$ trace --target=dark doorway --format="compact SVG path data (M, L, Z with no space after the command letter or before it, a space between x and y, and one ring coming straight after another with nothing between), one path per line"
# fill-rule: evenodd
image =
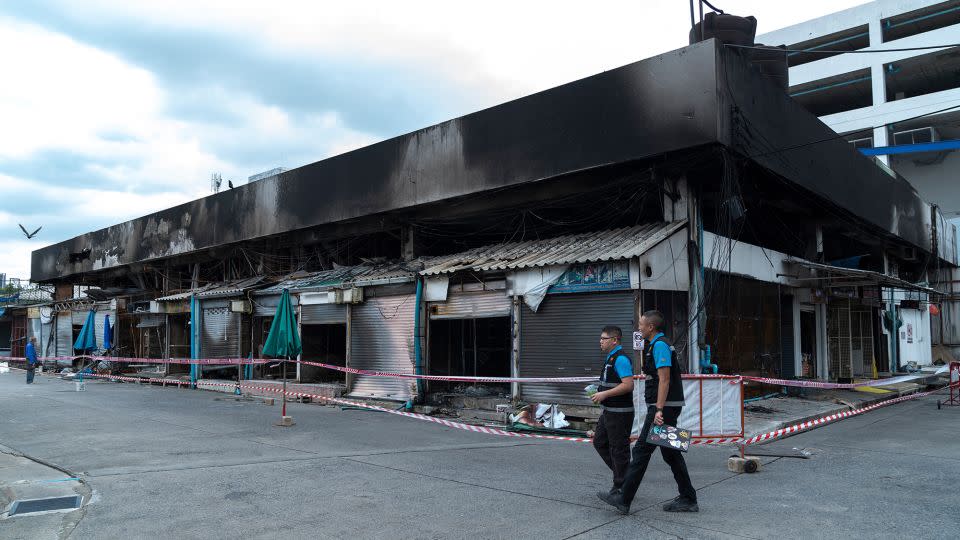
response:
M429 370L431 375L475 376L488 377L509 377L511 373L510 364L510 317L496 317L475 319L447 319L430 321L429 344L430 361ZM458 387L465 387L464 383L431 381L430 391L456 391ZM510 383L482 385L494 392L509 393Z
M800 314L801 360L801 370L800 377L814 379L818 378L818 365L816 335L816 316L815 311L801 310Z
M302 329L302 360L338 366L346 366L346 324L303 324ZM345 376L343 372L317 366L301 365L300 381L307 383L345 383Z
M12 350L11 344L12 326L10 321L0 321L0 357L5 356L10 356L11 348Z

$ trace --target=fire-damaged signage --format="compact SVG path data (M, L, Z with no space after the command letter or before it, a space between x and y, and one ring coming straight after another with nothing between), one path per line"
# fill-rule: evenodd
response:
M559 293L630 289L629 267L627 261L579 264L571 266L548 291L552 293Z

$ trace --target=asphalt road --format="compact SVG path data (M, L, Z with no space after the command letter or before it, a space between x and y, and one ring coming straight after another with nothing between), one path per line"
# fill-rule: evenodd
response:
M934 396L895 405L765 446L767 451L797 447L813 451L810 459L768 458L759 474L737 475L726 470L730 448L693 448L687 461L700 495L700 514L666 514L659 507L676 495L669 469L655 456L629 517L617 515L595 498L596 491L607 487L611 477L588 443L524 441L471 433L386 414L304 404L287 405L297 424L290 428L275 427L280 405L269 406L210 392L90 381L85 392L75 392L71 383L38 377L38 384L25 386L21 372L0 375L0 444L55 465L83 479L93 494L92 501L59 535L79 539L128 538L794 538L955 538L960 521L960 407L937 410ZM25 516L0 520L0 537L51 538L59 534Z

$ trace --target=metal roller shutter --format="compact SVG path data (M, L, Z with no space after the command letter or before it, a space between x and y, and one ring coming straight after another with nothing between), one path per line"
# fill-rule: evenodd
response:
M61 311L56 314L56 318L54 323L56 331L56 352L57 356L73 356L73 343L72 316L70 311Z
M466 319L496 317L509 317L512 309L511 299L502 291L478 291L476 292L464 292L450 293L446 302L431 303L429 310L431 319Z
M520 322L520 342L519 373L521 377L568 377L599 376L604 358L599 348L599 338L602 328L607 325L618 325L624 333L625 352L636 363L631 344L635 307L633 290L604 293L553 294L547 296L536 313L524 305ZM586 383L566 383L562 384L522 384L521 397L529 402L587 405L591 403L583 390Z
M103 349L104 344L103 341L105 321L109 314L111 327L115 327L116 321L116 316L114 311L110 310L105 310L95 312L95 334L97 343L99 349ZM113 335L113 341L112 345L116 347L116 341L118 337L115 331Z
M229 307L203 307L201 325L201 348L200 355L204 358L236 358L240 356L239 347L240 342L239 327L240 314L231 312Z
M401 295L370 298L365 302L351 307L351 350L349 363L352 368L407 373L414 373L414 319L415 295ZM374 397L387 399L408 400L413 396L414 382L407 380L357 375L353 381L351 397Z
M342 324L346 323L346 305L342 304L313 304L301 306L301 324Z
M41 334L42 338L39 342L41 351L40 354L45 357L52 356L56 356L56 344L55 327L51 320L51 323L41 324Z

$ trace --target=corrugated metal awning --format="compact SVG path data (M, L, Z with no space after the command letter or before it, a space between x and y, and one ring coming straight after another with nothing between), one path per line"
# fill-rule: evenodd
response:
M284 288L292 292L318 290L356 286L367 286L398 283L406 283L414 281L420 263L414 262L392 262L380 264L369 264L338 268L331 270L314 273L304 276L292 277L270 286L257 291L256 295L271 295L281 293Z
M260 284L266 279L263 275L250 278L226 282L214 283L208 284L198 288L157 298L156 301L164 302L185 300L194 295L199 298L208 298L237 296L242 294L247 290Z
M483 247L457 254L432 258L420 273L424 275L434 275L466 270L480 271L501 270L626 259L641 255L686 225L686 221L649 223L632 227L563 236L549 239L507 243Z
M819 271L820 275L814 276L787 276L798 281L804 281L819 282L823 285L840 285L836 282L842 282L842 286L869 285L876 285L888 288L923 292L931 294L945 294L937 290L920 284L915 284L898 278L873 271L835 266L798 259L786 259L785 263L807 269Z

